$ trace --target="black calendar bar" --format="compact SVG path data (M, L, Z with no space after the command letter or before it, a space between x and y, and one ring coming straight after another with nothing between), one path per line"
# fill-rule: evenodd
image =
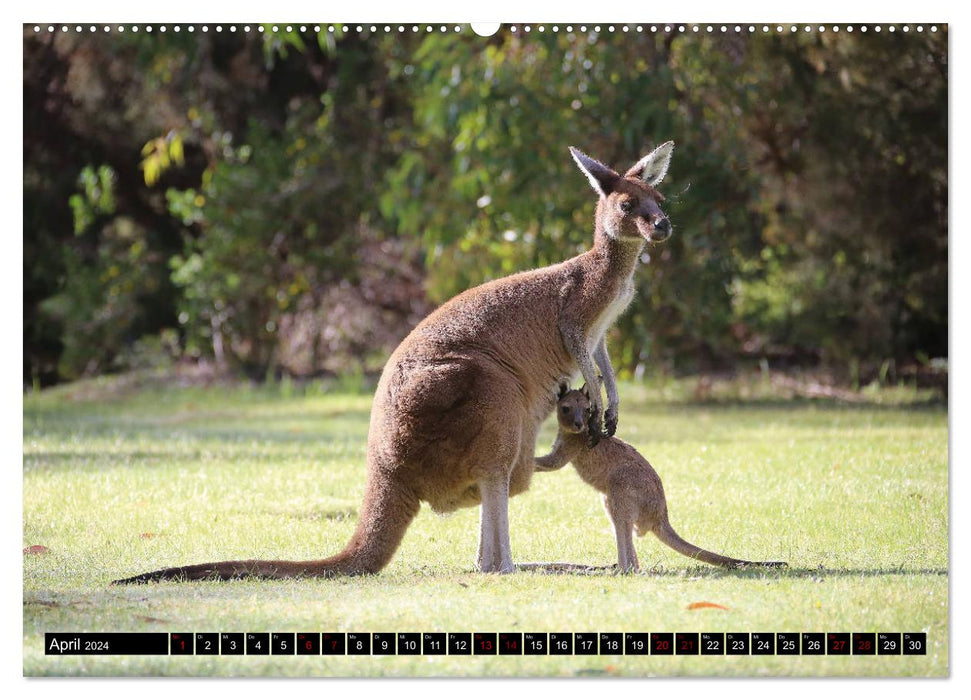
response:
M45 633L45 655L169 655L169 633Z
M454 632L444 633L394 632L272 632L85 633L45 632L45 655L207 655L286 656L309 655L368 656L396 655L509 656L536 656L621 655L632 656L717 655L898 656L927 654L927 634L923 632L727 632L527 632Z

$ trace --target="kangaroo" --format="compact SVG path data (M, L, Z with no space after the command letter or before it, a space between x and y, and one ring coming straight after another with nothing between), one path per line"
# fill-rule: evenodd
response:
M565 384L560 391L557 404L558 434L551 452L547 455L536 458L536 471L551 471L562 468L568 461L572 463L583 481L602 492L605 510L614 527L618 553L618 567L623 572L638 571L639 564L632 537L633 530L640 536L651 531L665 544L681 554L710 564L731 568L750 566L775 567L788 566L785 562L758 562L735 559L702 549L683 540L670 524L663 487L659 476L646 459L627 443L610 436L591 449L585 434L587 430L587 415L593 404L585 386L578 390L569 390Z
M605 341L605 333L634 296L633 276L645 244L661 242L671 236L672 226L659 207L665 198L655 189L668 170L674 143L663 143L622 175L571 146L570 153L598 195L592 249L564 262L494 280L456 295L420 322L391 355L382 372L373 401L368 434L365 494L357 527L346 547L333 557L311 561L226 561L162 569L114 582L137 583L163 579L324 577L376 573L390 561L423 501L440 513L481 505L477 565L482 572L513 572L508 527L508 498L528 489L533 472L535 445L540 424L554 408L557 387L579 372L592 387L598 368L604 375L608 404L604 417L600 395L590 399L588 435L592 444L617 428L619 400Z

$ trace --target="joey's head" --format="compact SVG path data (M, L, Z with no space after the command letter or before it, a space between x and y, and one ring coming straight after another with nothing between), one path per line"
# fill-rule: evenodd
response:
M667 141L639 161L622 176L612 169L571 146L570 151L574 159L600 197L597 208L597 229L610 239L645 240L652 243L662 242L671 235L672 225L660 207L665 198L654 188L661 183L668 169L674 146L673 141Z
M561 387L557 403L557 417L560 430L565 433L580 434L586 433L588 428L588 421L590 414L591 400L587 391L586 384L580 390L570 390L565 386Z

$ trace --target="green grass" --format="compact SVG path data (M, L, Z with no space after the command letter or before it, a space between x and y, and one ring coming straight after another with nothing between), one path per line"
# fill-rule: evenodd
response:
M151 388L113 394L81 385L24 397L23 545L46 545L48 553L24 556L24 674L29 675L519 676L659 675L804 676L943 676L948 674L948 416L942 405L907 403L909 394L853 405L770 398L693 405L668 388L623 385L619 435L649 458L664 481L673 525L688 541L742 558L786 559L789 570L729 572L695 564L648 537L636 541L644 573L634 576L522 573L502 576L473 573L478 524L474 508L442 518L423 508L390 566L375 577L322 581L172 583L125 587L107 585L116 578L163 566L220 559L261 557L314 558L338 552L353 530L363 490L369 396L279 389ZM928 655L902 657L662 657L608 656L542 657L47 657L42 650L44 631L521 631L904 631L926 631ZM535 476L531 490L510 503L510 531L516 561L615 562L614 540L597 495L569 469ZM687 609L697 601L711 601L730 609ZM553 440L553 426L546 424L539 449Z

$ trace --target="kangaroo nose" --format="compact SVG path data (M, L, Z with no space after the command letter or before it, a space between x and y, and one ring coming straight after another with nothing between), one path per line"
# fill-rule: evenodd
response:
M662 217L655 222L653 231L648 240L655 242L662 242L668 239L671 234L671 225L669 219L666 217Z

